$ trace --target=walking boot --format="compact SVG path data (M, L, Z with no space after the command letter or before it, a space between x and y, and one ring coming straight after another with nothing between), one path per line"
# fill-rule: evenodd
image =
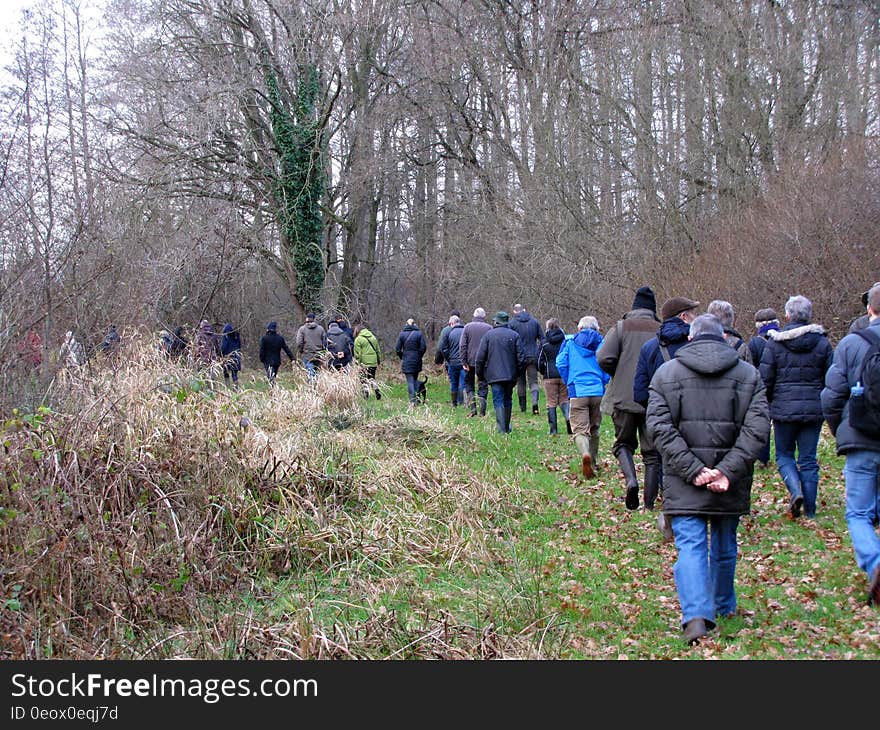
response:
M591 435L589 438L589 451L593 464L594 470L598 471L598 467L599 435Z
M634 510L638 508L639 504L639 485L634 461L632 452L628 449L624 447L618 451L617 457L621 470L625 479L626 487L625 505L627 509Z
M570 421L570 403L566 402L561 404L560 407L564 416L566 423L567 435L573 435L573 432Z
M653 510L659 491L661 480L661 465L657 463L646 463L644 477L644 505L647 510Z
M512 407L510 406L504 406L504 414L506 433L511 433L512 429L511 427Z
M504 407L499 405L500 406L494 406L495 415L496 419L496 426L497 432L502 433L507 433L507 429L505 421L505 411Z
M539 390L531 390L532 412L533 415L539 415Z
M476 406L476 402L473 391L464 390L464 403L468 411L467 417L474 417L477 415Z
M458 403L458 391L452 391L451 394L451 407L453 410L457 407Z
M527 399L525 395L519 395L518 398L519 405L521 412L525 413L526 411Z
M486 397L479 397L479 417L485 417L487 410L487 401Z
M708 635L708 629L705 620L701 618L694 618L687 622L683 629L683 640L689 645L699 644L701 639Z
M557 430L557 417L556 408L547 407L547 415L549 426L549 435L557 435L558 431Z
M594 462L589 451L589 438L581 434L575 435L575 443L581 455L581 473L585 479L592 479L595 475Z

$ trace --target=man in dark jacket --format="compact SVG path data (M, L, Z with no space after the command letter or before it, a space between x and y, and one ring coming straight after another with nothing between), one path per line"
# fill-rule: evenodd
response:
M763 382L755 368L743 362L725 341L721 322L712 315L699 315L690 326L690 342L680 348L673 359L659 367L651 381L647 417L647 428L662 457L664 473L662 510L674 534L678 557L673 571L682 614L681 624L687 644L697 643L715 626L716 616L729 617L736 614L735 573L737 558L737 531L740 517L749 513L754 461L768 436L769 418Z
M849 327L848 333L853 333L870 325L870 314L864 314L854 320ZM870 289L862 294L861 299L863 307L867 307L869 297ZM880 285L880 282L875 282L872 288Z
M488 385L485 380L481 378L477 381L475 363L480 343L484 335L492 329L491 325L486 322L486 311L481 307L477 307L474 311L472 321L464 326L461 339L459 344L465 376L464 380L466 404L469 408L469 416L477 416L477 403L475 397L475 390L479 403L479 416L485 416L486 412L488 392Z
M240 334L231 323L226 323L223 328L222 332L220 348L221 354L223 358L223 372L224 380L228 386L231 377L233 387L236 387L238 383L238 375L242 366L242 344Z
M438 343L438 349L445 365L450 385L451 408L455 409L459 402L459 393L464 391L464 379L465 373L462 366L460 344L464 328L457 314L452 314L448 321L448 327L444 331Z
M544 332L538 320L531 315L522 304L515 304L513 308L514 317L509 327L520 336L526 360L525 370L518 376L516 386L519 404L521 412L526 412L527 400L526 391L527 387L531 394L532 412L536 416L539 412L539 389L537 373L537 359Z
M353 359L353 339L342 329L337 321L333 321L328 325L326 341L329 354L329 364L331 368L338 370L342 370L346 368Z
M637 289L631 310L608 331L596 355L599 366L612 377L606 389L602 404L603 412L610 413L614 424L615 438L612 451L618 461L626 483L625 506L633 511L639 507L639 485L634 459L634 452L640 447L645 467L659 464L659 457L645 431L645 407L633 400L633 382L642 344L654 338L660 324L656 316L656 300L653 290L646 285Z
M821 398L824 416L836 440L838 454L845 454L845 467L846 519L857 564L866 574L868 581L868 604L880 607L880 540L876 528L880 514L880 437L855 428L850 422L849 398L859 379L863 362L870 347L870 343L859 334L850 333L840 341L835 351L831 368L827 372ZM880 283L876 283L869 292L867 307L869 328L876 338L880 337Z
M484 335L480 343L475 362L475 366L479 379L488 382L492 390L492 402L495 413L497 430L501 433L511 433L512 394L517 378L525 367L526 357L521 338L509 325L509 314L500 310L495 316L493 329Z
M401 361L401 371L406 378L410 407L418 405L418 375L421 371L423 366L423 357L427 349L427 342L423 334L415 322L414 318L410 317L401 331L395 346L395 351Z
M645 408L648 402L650 381L659 367L674 356L678 349L688 341L690 324L696 318L699 302L683 297L672 297L665 302L661 308L662 323L655 337L644 343L641 347L633 383L633 399ZM658 494L662 475L661 465L655 460L645 463L644 484L644 504L647 510L653 510Z
M277 331L277 322L272 321L267 324L266 332L260 340L259 359L266 371L270 386L275 386L276 377L281 365L281 352L285 352L291 361L295 359L284 338Z
M724 337L728 344L736 350L739 357L750 364L754 364L751 358L751 354L747 344L740 333L734 328L735 318L735 311L731 303L725 300L716 299L710 302L707 308L707 313L715 315L721 321L724 328Z
M823 419L821 396L826 373L833 361L833 350L822 327L811 323L812 305L806 297L797 295L789 298L785 306L785 316L789 323L780 331L771 331L763 352L759 369L765 385L774 432L777 468L789 492L789 512L794 519L799 517L802 509L808 518L815 518L819 477L817 450Z
M773 308L763 308L755 312L755 324L756 334L749 339L748 344L752 364L756 367L760 367L763 352L770 332L780 330L779 317ZM770 458L770 438L758 458L758 462L764 467L768 466Z

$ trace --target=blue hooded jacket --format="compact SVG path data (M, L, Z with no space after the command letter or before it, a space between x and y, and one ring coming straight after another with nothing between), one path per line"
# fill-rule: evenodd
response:
M556 367L567 386L569 398L578 398L604 395L606 385L610 380L610 376L599 367L596 357L596 352L603 342L602 334L592 329L585 329L572 336L567 336L556 358Z

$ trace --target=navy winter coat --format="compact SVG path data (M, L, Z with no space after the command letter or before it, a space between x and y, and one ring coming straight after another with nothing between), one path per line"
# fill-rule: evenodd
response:
M560 328L556 327L545 332L540 350L538 355L537 366L538 370L545 379L560 379L561 376L556 365L556 359L565 340L565 332Z
M260 341L259 361L265 366L270 366L277 371L281 365L281 351L285 352L292 362L294 356L287 344L283 336L279 335L275 330L265 332Z
M805 423L817 423L824 420L820 396L827 372L833 360L833 350L821 325L793 322L779 331L769 332L759 369L767 391L767 398L770 404L770 416L775 421Z
M515 381L526 366L526 357L521 337L507 325L498 325L484 335L480 343L475 362L476 374L479 379L490 384L501 382Z
M342 367L347 365L353 360L353 340L340 326L337 322L331 322L328 326L326 338L327 344L327 349L330 353L331 357L331 363L336 367ZM343 357L339 358L336 354L343 352Z
M396 345L395 350L401 361L401 373L419 374L423 367L423 357L427 349L427 342L423 334L416 325L406 325L400 333Z
M438 349L443 354L443 359L446 363L455 367L460 367L462 363L460 348L460 343L464 329L464 325L460 323L458 325L448 328L441 338L438 344Z
M527 363L536 364L539 350L543 336L543 330L539 322L531 315L527 312L523 311L516 315L509 324L510 329L516 332L520 336Z
M241 368L241 353L242 345L240 336L231 323L228 323L224 325L221 341L221 353L224 357L224 363L228 371L239 371Z
M678 348L687 343L689 334L690 326L676 315L663 321L655 337L643 344L640 350L633 383L633 400L643 406L647 406L649 395L649 385L652 377L659 367L666 361L660 346L666 347L670 358L674 357Z

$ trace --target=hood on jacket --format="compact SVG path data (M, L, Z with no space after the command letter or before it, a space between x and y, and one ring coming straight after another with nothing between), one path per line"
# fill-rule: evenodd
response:
M545 331L545 337L547 342L552 345L559 345L565 340L565 332L559 327Z
M327 334L341 334L342 331L338 323L334 321L328 325Z
M233 325L230 323L226 323L223 328L222 332L224 333L222 334L228 334L233 332L234 330Z
M371 337L374 335L373 334L370 329L365 326L363 326L358 333L357 337L361 337L362 336L367 337Z
M819 341L825 334L824 328L820 325L795 322L786 326L782 330L768 331L768 338L778 342L792 352L808 352L814 349Z
M413 324L408 324L403 327L402 331L405 332L418 331L419 329L417 325Z
M314 329L318 327L318 323L314 320L307 320L305 323L305 327L309 328L310 329Z
M602 343L602 336L596 330L590 329L586 329L578 332L573 338L574 344L582 348L594 353Z
M691 370L704 375L718 375L734 367L739 361L739 354L723 338L710 335L702 335L677 349L675 358Z
M690 325L682 320L678 315L664 320L657 332L657 337L661 346L666 346L687 340L689 335Z
M526 311L518 313L515 317L516 320L523 323L527 323L532 319L530 314Z

